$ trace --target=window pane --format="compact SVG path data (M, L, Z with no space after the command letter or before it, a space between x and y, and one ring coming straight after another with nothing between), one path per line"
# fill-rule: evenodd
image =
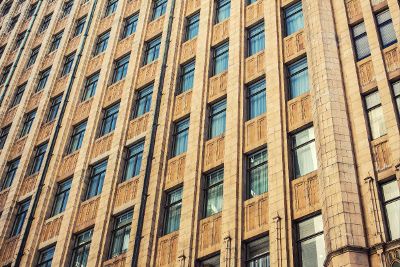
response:
M140 117L150 111L152 94L153 90L153 85L151 85L139 91L139 92L137 96L135 107L134 118Z
M400 116L400 81L398 81L393 84L393 89L395 100L397 106L399 118Z
M304 22L302 8L302 4L300 0L299 2L285 9L284 14L285 12L285 16L286 36L287 36L300 30L304 27Z
M127 157L125 165L125 172L123 180L126 180L136 176L139 175L141 166L143 153L144 143L142 142L140 143L135 145L129 148L128 149L127 153Z
M229 43L225 43L219 46L214 49L213 68L213 75L216 75L228 69L229 48Z
M384 117L379 95L378 91L377 91L370 94L365 97L365 101L367 109L369 122L370 125L371 135L373 139L379 138L387 133Z
M298 133L293 136L293 145L295 178L302 176L311 172L317 169L317 163L314 132L313 127L312 127Z
M166 213L164 230L164 234L167 234L172 232L178 230L180 225L181 209L182 191L182 187L179 188L167 194L167 198Z
M380 36L382 44L384 48L396 42L397 42L396 33L395 33L392 21L389 10L388 9L378 14L377 15L377 19Z
M153 14L152 19L154 20L161 16L165 14L166 10L167 2L167 0L155 0L154 3L153 10Z
M260 238L247 244L247 251L246 262L247 262L246 266L249 267L268 267L270 266L269 255L269 238L268 236L266 237Z
M248 93L249 113L248 118L249 120L254 118L266 112L266 84L264 79L260 81L253 84L248 87Z
M292 99L304 93L309 91L309 86L308 71L307 60L308 59L304 58L294 63L288 67L289 80L290 94L290 99Z
M370 50L367 36L364 23L362 22L352 28L354 41L355 48L356 52L357 60L360 60L369 56L370 54Z
M199 25L199 14L195 14L187 19L186 30L186 40L190 40L194 38L198 35Z
M105 175L106 173L107 161L103 161L92 168L91 175L89 179L89 183L88 186L86 199L90 199L90 198L98 195L101 193Z
M216 3L216 23L222 22L224 20L230 17L230 0L217 0Z
M257 196L262 194L268 191L268 176L267 155L267 151L266 149L255 153L249 156L249 192L251 197Z
M178 123L175 126L174 140L173 147L173 155L171 156L177 156L187 151L188 140L189 124L189 119L185 119L185 120Z
M41 251L39 255L38 263L37 267L51 267L51 265L55 249L55 246L53 246L51 247Z
M323 264L325 260L325 246L324 239L323 235L319 235L315 237L301 242L301 244L302 266L307 267L321 267L325 266Z
M194 61L191 62L186 64L182 66L181 71L180 93L186 92L187 91L193 88L194 79L195 63Z
M226 122L226 100L223 100L211 106L210 115L210 139L220 135L224 133L225 132Z
M223 169L214 172L206 176L207 183L206 196L206 208L205 217L208 217L221 211L222 211L223 195Z
M257 24L259 25L254 26L248 30L248 56L254 55L260 51L264 50L265 46L265 44L264 23Z

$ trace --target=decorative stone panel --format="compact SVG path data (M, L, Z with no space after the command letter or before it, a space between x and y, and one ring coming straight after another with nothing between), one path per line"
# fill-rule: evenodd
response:
M289 131L292 131L297 129L303 126L312 121L312 115L311 96L308 92L288 101L288 124Z
M32 192L35 187L38 177L38 173L30 176L28 176L23 179L21 187L19 191L19 197L21 197L21 198Z
M246 27L247 27L257 22L262 20L264 17L264 2L263 0L259 0L254 3L246 7Z
M172 267L176 266L177 254L178 243L179 237L179 233L176 231L164 236L163 236L159 238L158 243L157 257L156 266L161 267L168 266Z
M219 213L204 219L200 220L200 227L199 248L199 257L202 257L217 251L221 248L221 225L222 217L221 213Z
M150 116L148 112L144 115L139 117L134 119L135 120L130 121L128 128L127 137L128 140L136 137L146 132L147 130L149 120Z
M92 98L79 104L76 109L74 115L72 124L73 123L74 125L88 118L90 111L93 98L92 100Z
M186 62L190 60L196 56L197 40L197 38L193 38L193 39L187 41L182 44L181 52L181 56L180 61L182 63Z
M221 97L226 95L227 89L227 82L228 72L226 71L210 78L209 82L208 101L208 102L212 102L217 99Z
M51 96L52 97L62 94L66 88L67 88L69 79L69 75L64 75L64 76L59 78L54 86L52 91Z
M30 23L30 18L26 18L28 19L24 19L22 25L21 23L20 29L18 34L22 33L23 31L27 31L28 28Z
M31 96L28 101L26 109L27 113L28 112L38 107L43 91L39 91Z
M138 10L140 6L140 1L138 0L130 0L132 1L128 1L126 6L125 9L125 17L129 16L130 15L131 15L137 11L138 11Z
M191 107L192 90L185 92L180 94L175 97L175 103L174 116L174 120L177 120L181 118L190 113Z
M19 81L19 85L21 85L26 82L27 82L31 74L32 68L32 66L30 66L30 67L24 70L21 74L21 75L18 80Z
M100 70L101 68L104 56L104 53L100 53L102 54L97 55L90 60L88 64L86 72L87 76L94 74L95 72Z
M140 88L152 82L155 78L155 76L158 64L158 60L156 60L151 63L140 68L139 71L137 79L137 84L136 88Z
M104 262L102 266L105 267L125 267L126 265L126 254L124 253L116 257L110 259Z
M320 209L319 195L318 180L316 171L306 175L298 178L292 181L291 180L291 184L293 203L292 210L293 208L293 218L297 219L303 216L307 215Z
M77 50L79 45L80 41L82 35L77 35L79 36L76 36L69 40L66 52L65 54L67 55Z
M117 189L115 203L114 205L116 208L124 205L135 199L137 195L138 184L139 182L139 178L133 178L126 181L124 182L119 184Z
M228 38L229 36L229 19L227 19L225 20L215 25L214 24L212 35L212 46L214 46L222 42Z
M116 48L114 57L117 58L119 58L126 54L130 52L132 47L135 34L133 34L119 41Z
M375 10L379 10L386 6L387 6L387 0L371 0L371 4L373 5L373 9Z
M351 24L358 20L362 18L362 9L360 4L360 0L345 0L345 2L347 13L348 18Z
M16 49L12 51L8 53L8 54L5 61L6 63L3 65L6 66L12 64L14 62L16 55L17 49Z
M168 189L173 187L183 182L185 170L185 166L186 154L182 154L173 158L168 161L168 165L167 174L166 178L165 189Z
M62 18L58 20L57 21L56 27L55 28L54 33L57 33L64 29L66 26L67 20L65 16L64 18Z
M79 12L77 18L79 18L83 17L83 16L88 14L90 8L89 1L84 4L80 5L79 10Z
M110 150L112 142L113 137L113 133L110 133L95 140L92 151L91 156L91 158L95 158L100 155Z
M165 18L165 14L157 19L150 22L147 26L146 35L145 39L148 40L162 33L163 29L164 22Z
M46 34L42 33L41 34L37 34L35 37L34 42L32 45L32 47L36 47L42 44L43 43L44 35Z
M387 250L385 254L386 261L388 265L386 266L390 267L394 267L397 266L394 264L398 263L396 264L400 263L400 246L396 245L398 246L392 247L388 249Z
M0 193L0 211L3 211L4 207L6 203L9 191L10 188L9 188L2 190Z
M79 231L88 227L94 224L97 213L100 197L101 196L97 196L95 197L90 199L86 201L81 203L80 207L79 207L77 220L75 226L75 232L79 232Z
M392 158L390 149L387 138L388 137L384 136L379 138L372 141L371 142L373 153L375 166L377 171L381 172L391 167L392 165Z
M79 150L73 153L68 155L63 158L59 167L59 171L58 176L59 180L61 180L70 176L73 175L75 168L76 167L79 154Z
M248 152L254 149L266 144L267 142L267 118L265 114L264 114L246 122L245 125L245 152Z
M245 77L246 82L249 82L265 74L265 55L264 51L262 51L246 59L245 68L246 66L245 75L246 79Z
M105 17L101 20L99 25L97 29L97 33L100 34L101 34L108 30L112 27L112 24L114 19L115 13L114 13L110 15L106 17Z
M247 239L264 232L268 231L268 193L264 193L263 195L257 196L245 201L244 206L244 213L245 217L244 228L244 238Z
M290 61L305 54L306 50L305 49L305 37L304 30L301 30L297 32L292 34L291 35L284 38L284 42L285 62L286 62Z
M56 52L55 54L55 51L54 51L50 53L46 55L45 55L42 61L42 70L46 69L52 66Z
M358 71L358 76L360 84L362 88L361 89L362 92L367 91L367 90L376 86L376 82L375 77L373 65L371 58L372 57L369 57L357 63Z
M125 80L123 79L114 84L109 86L106 91L105 94L104 100L103 107L106 107L116 102L121 99L122 94Z
M208 140L205 144L204 166L204 171L206 171L216 167L224 163L224 135L221 135L221 136L213 138L214 139Z
M4 241L2 246L0 250L0 262L3 266L10 262L13 259L16 248L19 241L19 235L10 238Z
M194 13L198 10L200 9L201 1L202 0L189 0L187 1L186 12L186 16L190 15Z
M27 136L24 136L16 141L13 145L10 151L9 158L10 159L14 159L21 155L23 151L27 138Z
M397 76L400 72L400 49L399 49L397 44L396 44L387 48L383 51L384 55L384 58L386 66L387 71L389 74L389 76ZM392 74L396 71L395 75ZM393 78L395 77L391 77L389 78Z
M63 218L63 215L60 216L48 219L44 224L41 233L40 238L40 242L44 242L58 236Z
M36 142L36 144L40 144L49 139L53 130L55 122L53 120L52 122L48 122L42 125L39 130L38 136Z
M18 105L11 108L6 112L2 123L2 127L6 126L12 123L14 119L16 111L17 111L18 107L18 106Z

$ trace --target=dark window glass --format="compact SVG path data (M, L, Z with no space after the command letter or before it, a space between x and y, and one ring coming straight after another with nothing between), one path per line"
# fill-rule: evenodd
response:
M36 110L33 110L25 115L24 122L22 126L22 128L20 134L20 138L28 134L31 128L33 122L35 118L36 112Z
M392 180L382 185L381 187L383 195L383 203L388 231L390 240L400 239L400 229L399 225L400 219L400 193L399 184L397 180Z
M186 23L186 31L185 41L190 40L194 38L198 35L199 26L200 14L198 13L195 14L187 18Z
M152 96L153 89L153 85L151 84L138 92L137 97L135 103L135 108L133 116L135 118L139 117L145 114L150 111Z
M88 121L85 121L73 127L73 129L69 145L67 153L69 154L81 148L86 128L87 122Z
M304 22L302 6L302 2L300 1L295 4L288 7L284 10L285 31L286 35L287 36L288 36L304 28Z
M41 33L45 31L48 27L49 25L53 14L52 13L47 15L43 18L43 19L39 29L39 33Z
M270 266L269 247L269 238L268 236L257 239L251 242L246 245L246 267L268 267Z
M224 169L220 169L207 175L206 176L206 186L204 190L204 198L205 207L204 217L208 217L218 213L222 211L223 203L223 185Z
M325 259L325 246L323 232L323 226L322 217L323 216L319 215L312 218L303 221L298 224L298 247L300 259L299 261L302 267L323 267Z
M34 152L34 156L32 160L30 172L30 175L32 175L39 172L42 165L43 161L46 151L47 147L47 142L36 147L35 151Z
M217 255L212 257L201 261L199 263L199 267L220 267L220 256L219 254Z
M154 0L153 10L152 19L153 20L158 19L156 18L160 17L165 14L167 5L167 0Z
M222 135L225 131L226 123L226 101L225 99L212 105L210 109L209 122L210 122L209 129L209 139Z
M383 111L378 91L369 94L365 96L365 103L367 111L370 130L372 139L376 139L386 134L387 132Z
M62 10L62 17L64 17L70 14L71 10L72 10L73 2L72 0L70 1L68 1L64 2L64 4Z
M266 84L265 79L263 79L248 86L247 90L248 98L248 119L250 120L266 112Z
M64 60L64 64L61 72L61 76L65 76L66 75L71 71L73 62L74 61L75 53L75 52L72 53L66 56Z
M226 41L226 43L222 44L217 47L213 49L213 59L212 57L213 68L212 75L216 75L228 69L229 46L229 45Z
M133 217L133 211L131 210L124 213L114 218L114 227L112 233L111 243L110 250L110 258L112 258L122 254L126 252L128 248L130 236L132 219Z
M221 22L230 17L230 4L231 4L230 0L216 0L216 23L217 23Z
M26 83L23 84L17 87L16 92L14 96L13 100L11 104L11 107L13 107L19 104L20 103L26 87Z
M89 253L93 231L93 229L89 229L84 232L79 234L75 236L75 240L74 247L72 253L72 255L71 266L76 267L86 267L87 265Z
M102 136L111 132L115 129L116 124L119 110L119 103L116 104L106 109L103 112L103 116L102 123L100 131L100 136Z
M8 125L4 127L0 130L0 149L2 149L3 148L9 133L9 131L11 127L11 125Z
M288 66L287 70L288 72L289 95L289 98L292 99L300 95L309 91L309 84L308 71L307 58L304 58Z
M16 216L15 217L14 223L12 227L11 233L10 237L17 236L21 231L23 226L29 207L30 203L30 199L20 203L17 203L17 207L18 207Z
M247 4L249 5L257 2L257 0L247 0Z
M35 3L31 4L28 11L27 16L27 18L29 18L33 16L35 12L36 8L38 4L36 1Z
M7 163L6 168L6 172L2 182L1 190L3 190L10 187L15 177L15 175L19 165L20 159L18 159L20 158L16 159Z
M377 25L380 38L383 48L385 48L397 42L396 34L394 29L393 24L389 10L390 9L387 9L377 14L376 17Z
M50 52L55 51L59 46L62 38L63 32L64 31L61 31L59 32L54 35L53 36L49 51Z
M254 153L248 156L247 170L248 174L248 196L249 198L257 196L262 194L268 191L268 164L267 160L268 158L267 149L262 150Z
M92 75L87 78L82 96L82 101L85 101L90 98L95 94L99 77L99 72L96 72L96 73Z
M108 0L105 12L105 15L106 17L112 14L116 11L118 3L118 0Z
M397 109L399 117L400 117L400 81L399 81L392 83L393 92L395 100L397 107Z
M0 81L0 85L4 84L11 70L11 66L13 65L9 64L11 65L8 65L4 67L2 72L1 75Z
M158 59L160 50L161 41L161 37L158 37L154 39L148 42L147 41L144 57L144 61L143 65L146 65Z
M259 52L264 50L265 46L265 44L264 21L248 29L248 56L251 56Z
M163 234L165 235L173 232L178 230L180 225L181 210L182 204L182 191L183 191L182 187L179 188L174 190L168 193L167 194L166 198L166 202L164 210L165 211L164 226Z
M315 144L314 128L311 127L293 135L292 138L292 147L294 171L294 178L297 178L301 176L305 175L317 169L317 160Z
M51 69L52 68L49 68L44 70L39 73L39 78L38 83L36 88L36 92L41 91L46 85Z
M130 54L128 54L116 60L114 64L114 69L112 81L114 83L126 77L128 66L129 62Z
M47 122L50 122L56 119L58 112L62 99L62 95L59 95L51 99L51 105L49 109L48 117L47 118Z
M106 50L107 47L110 34L110 31L108 31L98 36L97 41L95 47L95 49L94 54L97 55L101 53Z
M175 124L173 138L173 143L172 156L174 157L186 152L187 151L188 141L189 125L190 121L189 118L187 118Z
M26 31L23 32L17 35L16 39L15 48L15 49L19 48L23 41L25 37Z
M74 32L74 36L73 34L74 37L80 35L83 31L86 21L86 16L84 16L80 18L76 21Z
M68 179L68 180L58 183L57 187L57 191L54 200L53 208L52 209L51 216L54 216L61 213L65 211L68 200L71 187L72 179L73 178Z
M143 154L144 142L139 143L132 146L127 149L125 161L124 172L122 181L125 181L131 178L139 175L142 161Z
M369 56L370 54L370 49L369 47L367 34L365 29L365 25L363 21L361 23L352 27L352 32L354 41L354 45L356 54L356 58L357 60L361 60Z
M180 81L178 93L182 93L191 90L193 87L194 79L195 65L195 61L192 61L188 63L181 66L180 79Z
M6 2L3 7L2 14L4 16L9 13L10 9L11 9L12 3L11 1L7 2Z
M13 30L15 26L18 21L19 17L19 15L18 15L14 17L13 17L10 22L8 29L10 31L12 31Z
M107 161L104 161L92 167L87 190L86 199L89 199L100 194L102 190L104 179L106 173Z
M138 14L135 14L130 16L124 20L124 24L121 39L125 38L136 32L136 29L138 21Z
M1 58L4 52L5 48L4 44L3 46L0 46L0 58Z
M55 245L52 246L41 251L40 251L38 259L37 267L51 267L51 265L54 254L55 249Z

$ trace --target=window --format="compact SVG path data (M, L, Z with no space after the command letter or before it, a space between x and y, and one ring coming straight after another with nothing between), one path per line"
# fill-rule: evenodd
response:
M248 156L247 170L248 174L248 198L254 197L262 194L268 191L268 166L267 157L268 159L267 148L262 150L254 153Z
M161 38L162 37L158 37L154 39L148 42L147 41L144 57L144 61L143 65L146 65L158 59L160 50Z
M36 110L33 110L25 115L24 121L20 134L20 138L28 134L32 125L33 122L35 118L36 112Z
M106 50L110 34L110 31L108 31L98 36L97 41L95 47L95 49L94 54L97 55L101 53Z
M365 96L365 103L367 111L370 130L372 139L375 139L380 137L386 134L386 127L382 108L379 94L378 90L374 92L369 94Z
M204 190L204 197L205 209L204 216L207 217L211 216L222 211L223 201L223 183L224 169L220 169L207 175L206 176L206 186Z
M72 0L64 2L64 4L62 10L62 17L64 17L70 14L71 10L72 10L73 2Z
M269 237L267 236L258 239L251 242L246 245L246 267L269 267L270 265L269 252Z
M301 1L298 2L288 7L284 10L285 31L287 37L288 36L292 34L304 28L304 21Z
M11 104L11 107L13 107L19 104L20 103L26 87L26 83L25 83L21 85L16 88L16 92L14 96L13 100Z
M50 52L55 51L59 47L63 33L63 31L61 31L59 32L54 35L53 36L49 51Z
M86 128L87 122L88 121L83 121L85 122L79 123L79 124L74 126L73 129L69 145L67 152L69 154L81 148L83 140Z
M104 161L92 167L91 174L89 178L89 181L87 190L86 199L89 199L100 194L101 193L107 166L107 161Z
M62 69L61 76L65 76L66 75L71 71L73 62L74 61L75 53L75 52L72 53L66 56L64 60L64 64Z
M220 256L219 254L217 255L212 257L201 261L200 263L199 261L199 266L202 267L220 267Z
M39 73L39 78L38 83L36 87L36 92L38 92L42 90L45 86L47 82L51 69L52 68L47 68Z
M48 27L50 23L52 15L52 13L47 15L43 18L43 19L38 32L41 33L43 33Z
M264 26L264 22L262 22L248 29L248 56L251 56L259 52L259 51L263 51L265 47L265 39Z
M36 8L38 4L38 2L34 2L36 3L31 4L28 11L27 15L27 19L28 19L34 15Z
M6 172L2 182L1 189L2 190L3 190L10 187L11 186L15 176L16 172L18 168L20 159L18 158L7 163L6 168Z
M289 99L292 99L300 95L309 91L308 67L307 62L307 58L304 58L288 66L288 73L289 95Z
M158 19L156 18L160 17L165 14L167 5L167 0L154 0L153 10L152 19L153 20Z
M209 139L222 135L225 131L226 123L226 101L225 99L212 105L210 109L209 122L210 122L209 135Z
M128 66L129 62L130 54L128 54L116 60L114 64L114 69L112 81L114 83L126 77Z
M198 35L200 14L198 13L195 14L187 18L186 23L186 29L185 33L186 33L185 39L186 41L190 40L194 38Z
M394 83L393 82L392 86L395 100L397 107L399 118L400 116L400 81L398 81Z
M216 16L215 23L218 23L223 21L228 18L229 18L230 14L230 0L216 0Z
M106 17L112 14L116 11L118 3L118 0L108 0L107 5L105 11L105 17Z
M138 14L134 14L124 19L124 24L122 33L121 38L123 39L131 35L135 32L136 32L136 29L138 21Z
M68 180L58 183L57 187L57 191L54 200L53 209L52 207L51 217L52 217L65 211L68 200L71 187L72 179L73 178L68 179Z
M183 191L182 187L181 187L167 193L166 200L166 204L164 209L165 213L163 234L165 235L173 232L178 230L180 225L180 221L182 204L182 191Z
M89 229L84 232L79 234L75 236L75 240L73 249L72 254L71 266L73 266L86 267L88 259L91 242L92 235L93 233L93 229Z
M325 259L325 246L323 234L323 226L322 217L323 216L319 215L312 218L303 221L298 223L298 243L297 241L299 255L301 266L305 267L312 266L318 267L322 267Z
M58 112L58 110L62 100L62 94L51 99L51 103L48 114L46 122L50 122L56 119Z
M392 180L382 185L383 203L386 221L387 226L390 240L394 240L400 238L400 229L399 225L400 217L400 213L398 212L400 209L400 193L399 184L396 180Z
M376 15L377 25L381 42L383 48L385 48L397 42L396 34L394 30L393 24L389 10L388 9L381 12Z
M76 22L73 36L75 37L80 35L83 32L84 26L86 22L86 16L82 16L84 17L79 18Z
M17 204L17 208L18 207L16 216L15 217L14 223L12 227L11 233L11 237L16 236L21 232L23 226L29 207L30 203L30 199Z
M189 118L187 118L175 124L173 137L172 156L173 157L177 156L186 152L187 151L188 139L189 125L190 121Z
M248 106L248 120L250 120L266 112L266 84L265 79L263 79L248 86L247 90Z
M356 54L356 58L358 61L363 59L369 56L370 54L370 50L368 42L368 39L366 31L364 22L361 22L360 24L353 26L351 30L352 30L353 37L355 50Z
M0 130L0 149L2 149L3 148L9 133L11 126L12 125L8 125L4 127Z
M5 45L1 46L0 47L0 58L1 58L3 54L5 49Z
M298 133L293 135L292 140L292 147L294 171L294 177L297 178L304 175L309 173L317 169L317 160L316 156L315 139L313 126Z
M102 136L111 132L115 129L117 119L119 110L119 103L105 109L103 115L102 123L100 131L100 136Z
M132 146L127 149L125 161L124 172L122 181L125 181L131 178L139 175L141 166L142 158L143 154L144 142L139 143Z
M0 85L4 84L11 70L11 65L12 67L11 63L10 65L5 66L3 69L0 80Z
M138 92L137 97L135 103L135 109L133 115L134 118L140 117L150 111L151 103L152 100L153 84L151 84Z
M23 41L25 37L26 31L23 32L17 35L16 39L15 48L15 49L19 48Z
M18 21L19 17L19 15L15 16L11 19L8 29L10 31L11 31L13 30L15 26Z
M180 79L179 89L178 92L181 93L191 90L193 87L194 79L195 65L195 61L192 61L188 63L181 66Z
M33 65L36 61L40 48L40 46L39 46L32 49L30 57L27 63L27 66L26 67L28 68Z
M133 215L133 211L131 210L129 211L124 213L118 216L114 219L114 227L112 233L111 245L110 254L110 258L116 257L117 256L127 251L129 243L131 227L131 224Z
M257 2L257 0L247 0L247 4L249 5Z
M86 81L82 96L82 101L85 101L90 98L95 94L98 81L99 77L99 72L97 72L86 78Z
M224 43L213 49L213 56L212 60L213 64L213 68L212 75L216 75L228 69L229 46L229 44L228 43Z
M10 9L11 9L12 3L10 0L8 3L7 1L4 5L2 12L2 16L4 16L9 13Z
M51 267L51 265L55 249L55 245L52 246L41 251L40 251L38 259L37 267Z
M45 155L47 147L47 143L40 144L42 145L37 146L34 152L34 156L32 160L30 172L30 176L39 172Z

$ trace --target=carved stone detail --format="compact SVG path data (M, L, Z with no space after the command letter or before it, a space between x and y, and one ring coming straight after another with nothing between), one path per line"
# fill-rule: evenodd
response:
M185 92L178 95L176 97L174 113L174 120L180 119L181 118L190 113L191 106L192 90Z
M186 12L186 16L187 16L195 12L199 9L201 4L201 0L189 0L187 1Z
M320 209L319 195L318 180L316 172L311 173L291 181L291 186L293 194L294 203L293 204L293 218L296 219L311 213L319 209Z
M245 201L244 206L245 220L244 233L245 239L252 237L268 230L268 193L264 193L263 195L257 196Z
M177 250L178 246L179 234L177 231L174 232L164 236L160 237L158 241L158 248L156 266L160 267L164 266L168 266L173 267L177 265L175 263L177 259Z
M357 64L358 66L358 72L359 80L361 87L366 88L364 87L369 87L373 86L374 83L375 85L375 77L374 70L371 58L370 57L366 59L361 61Z
M206 171L216 167L224 163L224 135L221 136L217 137L207 141L205 144L204 168L204 171Z
M64 91L67 87L67 84L69 79L69 75L64 75L64 76L59 78L56 82L53 88L51 95L53 97L59 95L64 92Z
M135 35L133 34L123 39L118 42L114 57L117 58L119 58L126 54L130 52L133 44L133 42Z
M388 74L395 71L400 70L400 57L399 52L400 54L397 44L396 44L384 50L384 58Z
M391 153L386 135L382 137L371 141L371 143L373 150L374 160L375 166L378 172L381 172L391 167L392 165L392 158Z
M26 106L26 111L28 111L28 112L38 107L43 91L40 91L32 95L28 101L27 108Z
M6 126L12 123L13 119L14 121L15 114L18 108L18 106L15 106L13 107L6 112L2 123L2 127Z
M35 187L37 181L38 175L39 174L36 174L26 177L23 179L21 187L19 191L19 196L22 197L32 192Z
M155 20L152 21L147 25L146 38L144 39L148 40L158 35L162 32L165 18L165 15L164 15Z
M227 82L228 72L226 71L210 78L209 85L208 98L208 102L211 102L225 95L226 95L227 89Z
M213 29L212 38L212 46L214 46L220 43L228 38L229 34L229 19L227 19L223 21L215 25L214 25Z
M130 121L127 134L127 139L131 139L140 135L141 134L146 132L147 131L148 123L150 116L148 113L135 119L131 121Z
M91 158L95 158L100 155L110 150L112 142L113 137L113 133L109 134L108 134L97 139L93 145L92 153L91 154Z
M104 33L104 32L112 27L112 23L114 19L115 13L112 14L106 17L102 18L99 25L97 29L97 33L100 34Z
M182 46L181 51L181 55L180 62L182 63L186 62L195 57L196 53L197 45L197 38L193 38L195 39L192 39L183 43Z
M40 242L44 242L58 236L63 218L63 216L58 216L60 217L51 218L46 221L43 226L40 237Z
M155 79L155 76L158 64L158 60L157 60L153 62L140 68L139 71L137 79L137 84L136 88L138 88L142 87L147 84L151 82Z
M31 74L32 66L26 69L22 72L20 77L18 81L19 81L19 84L23 84L23 83L27 82Z
M361 16L362 18L362 9L359 0L345 0L345 2L347 13L348 19L352 22L359 19Z
M219 213L214 215L207 218L201 220L199 229L200 233L199 242L199 257L202 257L211 253L215 252L219 250L221 246L221 225L222 217L221 213Z
M77 50L81 37L81 35L77 35L79 36L76 36L69 40L66 52L66 54L69 54L76 50Z
M264 17L264 4L263 0L259 0L252 4L247 6L246 9L246 27L250 26L250 25L263 19Z
M42 61L42 70L46 69L52 66L56 52L55 54L55 51L50 53L46 55L45 55Z
M38 136L36 142L36 144L40 144L49 139L53 130L54 125L54 121L50 122L49 122L42 125L39 131Z
M75 232L77 232L88 227L89 226L93 225L96 217L99 203L100 196L97 196L93 198L81 203L80 207L79 208L78 215L75 227Z
M285 61L286 62L290 61L291 60L304 54L305 52L305 35L303 30L302 30L285 37L284 41Z
M246 122L245 125L245 151L248 152L254 149L267 143L267 119L266 115L262 115Z
M140 1L138 0L130 0L132 1L128 1L128 2L125 9L125 17L126 17L134 13L139 9L140 5Z
M395 263L400 264L400 246L399 246L392 248L387 251L386 250L385 257L388 265L386 266L390 267L394 267L395 265Z
M168 163L167 175L166 178L165 189L168 189L182 182L183 182L185 169L185 164L186 154L182 154L169 160Z
M312 121L312 116L311 109L312 111L311 100L311 96L308 92L307 94L303 94L300 96L290 100L288 103L288 118L289 126L288 124L289 131L292 131Z
M135 199L137 195L137 190L139 179L140 178L133 178L118 185L117 192L116 191L115 207L119 207Z
M245 78L246 76L246 82L249 82L261 76L265 73L265 55L264 51L262 51L246 59L245 68L246 66Z
M0 211L3 211L4 207L6 203L9 191L9 188L5 189L0 192Z
M16 158L22 154L27 138L27 136L25 136L19 139L14 143L12 147L9 155L9 159L12 159Z
M61 180L72 175L73 175L77 162L79 154L79 150L71 154L66 156L63 158L59 168L59 172L58 174L59 180Z
M74 115L72 124L73 123L74 125L88 118L90 111L92 102L92 98L88 100L79 104L76 109Z
M126 265L126 254L124 253L116 257L110 259L104 262L102 266L105 267L125 267Z
M0 262L3 266L7 263L11 261L13 259L14 255L19 239L19 235L18 235L5 240L0 250Z
M104 56L104 53L102 53L92 58L89 62L87 66L87 71L86 69L87 76L94 74L95 72L100 70L101 68Z
M120 80L120 81L108 87L105 94L103 106L106 107L116 102L121 99L122 94L124 86L124 81L126 80Z

